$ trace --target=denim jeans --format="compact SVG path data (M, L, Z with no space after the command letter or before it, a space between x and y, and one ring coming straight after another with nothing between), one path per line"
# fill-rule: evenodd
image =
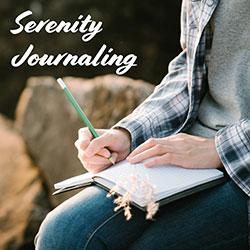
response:
M232 250L248 250L248 221L247 204L248 198L232 181L228 181L220 185L176 201L161 207L153 221L145 220L145 213L134 207L132 209L132 220L126 221L123 215L123 211L113 212L114 206L111 198L106 198L106 191L96 186L90 186L60 205L48 214L41 226L38 234L36 238L36 249L41 250L79 250L77 249L94 250L110 249L117 250L123 249L164 250L194 250L198 249L205 250L219 250L223 249Z

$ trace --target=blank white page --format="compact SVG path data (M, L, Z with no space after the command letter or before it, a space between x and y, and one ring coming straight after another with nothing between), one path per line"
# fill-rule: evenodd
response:
M164 198L171 195L204 183L223 177L223 172L216 169L185 169L180 167L174 166L163 166L150 168L146 168L141 164L131 164L126 161L123 161L97 174L96 175L111 181L111 182L116 183L121 179L125 178L129 183L131 175L138 175L142 178L146 178L150 184L155 187L155 193L157 200Z

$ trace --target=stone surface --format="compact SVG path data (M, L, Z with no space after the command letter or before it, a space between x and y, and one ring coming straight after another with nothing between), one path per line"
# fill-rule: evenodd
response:
M21 132L27 144L28 149L35 162L40 168L43 174L51 192L53 191L53 184L61 180L81 173L84 171L77 157L77 151L74 146L74 143L77 138L78 129L84 126L78 115L66 98L53 77L33 77L28 80L27 86L21 96L19 103L17 107L16 116L17 125ZM139 80L135 80L125 77L120 77L113 75L107 75L90 79L74 78L68 77L64 79L73 94L93 124L97 128L109 128L122 118L128 114L151 93L154 86ZM73 194L68 193L53 197L54 205Z
M34 249L33 240L36 233L41 222L47 213L51 208L47 195L39 178L39 173L38 168L33 165L30 159L27 155L24 142L20 135L15 130L12 123L8 121L2 116L0 116L0 136L1 140L0 145L0 188L1 192L0 199L0 250L6 249L10 250L15 249L26 249L24 250Z

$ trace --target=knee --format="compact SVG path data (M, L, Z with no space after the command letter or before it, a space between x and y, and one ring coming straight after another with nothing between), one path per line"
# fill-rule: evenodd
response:
M98 231L100 230L89 230L88 226L80 223L82 228L78 228L78 224L73 221L70 215L55 211L51 211L47 216L41 225L38 233L35 240L36 249L39 250L64 250L75 249L73 250L82 249L90 250L95 249L106 249L104 242L100 236L99 238ZM90 222L86 222L86 224L90 224Z
M79 245L79 236L77 219L74 219L75 215L69 213L68 209L61 209L63 206L61 208L57 208L50 212L42 223L39 230L35 241L36 249L39 250L61 250L66 249L64 250L73 249L82 249ZM81 237L84 237L84 230L81 230Z
M36 249L41 250L48 249L46 250L53 249L59 249L58 244L60 244L61 240L62 239L66 236L65 233L64 227L63 218L62 216L58 216L54 211L51 211L46 217L42 223L35 239L35 241Z
M59 250L68 249L83 249L91 234L106 218L113 214L113 208L112 210L113 203L105 197L104 191L94 188L88 188L88 189L71 198L60 205L47 215L47 216L41 225L35 241L36 249L41 250L45 249L47 250L54 249L52 250L61 249Z

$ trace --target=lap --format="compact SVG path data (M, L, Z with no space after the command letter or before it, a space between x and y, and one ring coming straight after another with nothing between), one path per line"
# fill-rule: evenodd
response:
M89 187L59 206L48 215L40 230L37 245L39 249L85 249L118 249L156 249L173 249L207 249L201 247L205 246L209 249L220 249L215 244L222 244L232 246L240 241L247 250L247 198L231 181L214 188L202 192L161 207L156 217L155 221L146 221L144 213L134 207L132 211L133 218L127 223L121 211L114 213L113 210L114 206L111 199L106 198L106 192L98 187Z
M231 181L216 187L191 196L173 203L168 206L164 207L158 215L157 221L144 231L143 236L135 241L130 249L146 249L150 244L158 250L163 249L173 250L198 249L207 250L224 249L248 249L248 218L247 203L248 197Z

